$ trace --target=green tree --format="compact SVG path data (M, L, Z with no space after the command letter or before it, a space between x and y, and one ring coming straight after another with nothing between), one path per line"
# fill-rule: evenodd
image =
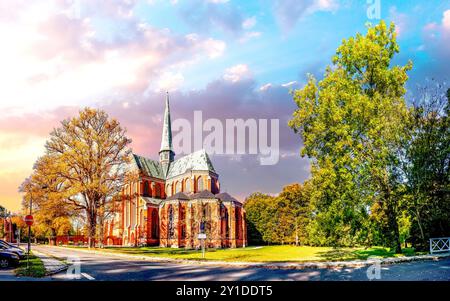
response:
M446 90L443 84L432 82L418 89L417 100L414 104L414 127L412 131L412 139L407 152L408 161L407 170L408 189L411 197L408 203L408 209L412 217L412 230L413 240L420 248L426 248L429 237L447 236L450 231L450 122L449 114L450 110L450 89Z
M286 185L278 196L272 196L260 193L254 193L247 198L244 204L246 212L249 240L250 244L259 244L263 243L276 244L306 244L308 240L306 228L309 222L309 217L310 213L309 206L309 185L307 182L305 185L297 184Z
M250 244L260 244L264 242L271 242L270 225L270 214L269 209L272 203L274 198L269 195L256 192L247 197L244 203L244 208L246 212L246 220L248 232L248 239Z
M306 86L294 93L294 100L298 107L289 124L303 139L302 155L313 158L312 181L317 192L313 194L312 201L315 208L315 217L316 231L327 237L327 242L335 245L356 243L358 238L367 239L369 208L377 202L387 221L387 233L389 244L397 253L401 251L398 217L401 198L401 169L398 168L403 155L399 148L407 136L406 126L409 122L409 112L404 99L407 72L412 66L411 62L404 66L392 66L392 60L395 54L399 52L394 24L388 27L382 20L377 26L369 26L366 36L359 34L343 41L332 61L332 66L327 67L324 77L319 83L311 75Z

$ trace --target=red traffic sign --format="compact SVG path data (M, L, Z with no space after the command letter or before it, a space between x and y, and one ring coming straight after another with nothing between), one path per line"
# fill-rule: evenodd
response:
M27 225L30 226L33 224L34 220L32 215L27 215L24 220Z

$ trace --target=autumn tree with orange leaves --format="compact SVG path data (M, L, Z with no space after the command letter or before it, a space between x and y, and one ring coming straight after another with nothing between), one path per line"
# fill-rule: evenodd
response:
M89 247L95 246L95 240L98 226L100 226L98 237L103 238L103 224L105 219L114 209L112 201L126 183L134 177L129 168L131 150L129 146L131 140L125 136L126 132L116 119L111 119L104 111L88 108L84 108L78 116L62 121L60 127L53 130L45 146L45 155L38 159L35 165L33 175L21 186L21 191L25 193L25 199L32 197L37 210L42 212L47 219L53 219L66 216L81 216L85 218L88 231ZM25 200L24 205L28 205Z

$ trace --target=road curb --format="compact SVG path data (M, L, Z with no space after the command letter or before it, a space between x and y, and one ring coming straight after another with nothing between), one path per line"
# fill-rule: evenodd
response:
M263 262L259 263L253 262L235 262L213 261L202 261L177 259L162 257L154 257L116 253L104 251L90 250L57 246L57 248L61 248L69 250L77 250L83 252L100 255L109 255L123 258L153 262L167 262L185 264L207 265L218 266L251 267L257 268L280 269L322 269L326 268L329 269L350 267L353 268L360 268L377 264L386 265L422 261L436 261L441 259L450 257L450 253L430 255L421 255L405 257L387 258L373 258L366 260L342 261L316 262L293 262L271 263Z
M50 254L33 250L33 253L37 256L42 260L46 271L45 276L50 276L59 273L68 269L69 265L65 263L58 259L56 259L57 257L54 256ZM59 261L60 265L60 267L53 269L48 269L48 265L44 264L46 263L45 260L50 257L53 258L54 258L55 261Z

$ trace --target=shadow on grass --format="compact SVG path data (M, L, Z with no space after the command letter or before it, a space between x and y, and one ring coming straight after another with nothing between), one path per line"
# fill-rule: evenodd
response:
M372 248L355 250L349 249L345 249L337 248L329 251L323 252L319 252L317 256L324 260L331 261L338 261L361 260L365 260L371 257L383 258L403 256L411 256L415 255L414 248L406 248L402 250L402 254L395 254L395 252L391 251L386 248L380 247L370 247Z
M174 248L145 247L135 248L117 248L111 247L113 248L105 248L105 250L116 252L125 253L125 254L142 255L165 256L169 255L170 256L183 255L198 254L201 250L190 249L178 248L180 249ZM216 252L216 249L208 249L208 252Z
M27 269L27 260L25 259L20 261L19 265L15 270L15 275L18 276L26 276L38 278L44 277L46 273L45 267L41 259L31 253L30 254L29 261L29 265Z

